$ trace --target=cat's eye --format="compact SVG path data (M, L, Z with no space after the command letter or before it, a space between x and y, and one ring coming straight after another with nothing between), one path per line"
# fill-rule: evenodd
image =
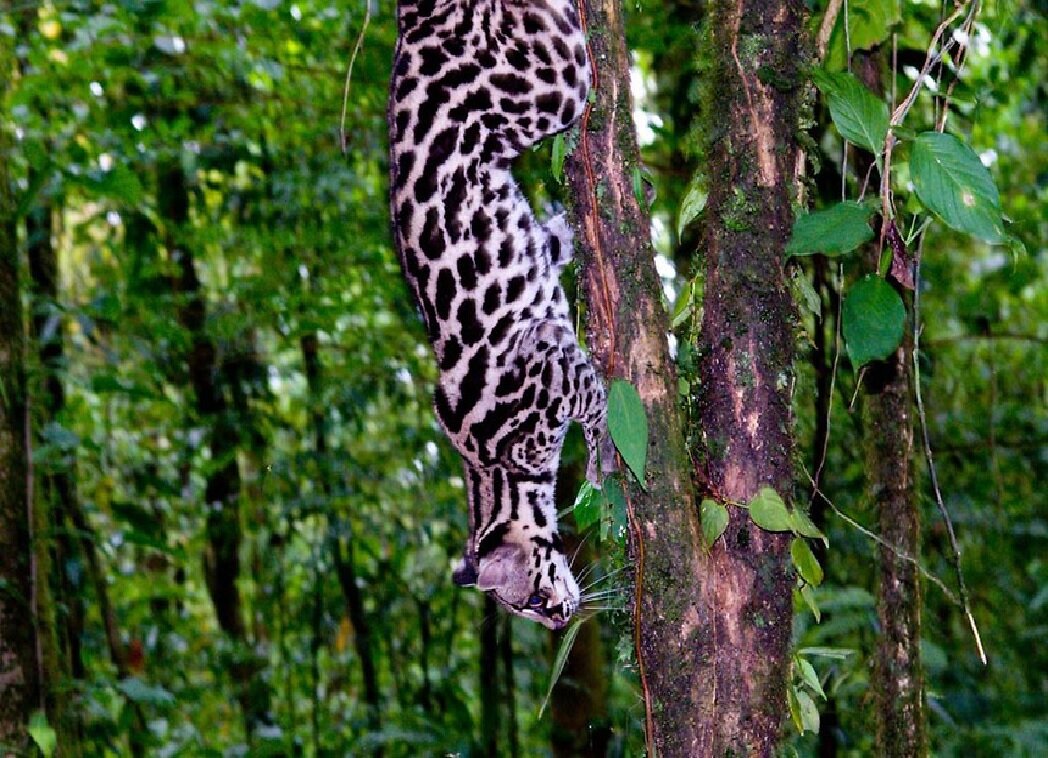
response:
M534 608L538 608L544 605L545 601L545 597L538 593L533 593L528 599L527 603L529 607Z

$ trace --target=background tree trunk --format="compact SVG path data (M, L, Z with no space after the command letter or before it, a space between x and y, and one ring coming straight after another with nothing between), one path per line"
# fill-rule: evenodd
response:
M0 126L0 745L18 751L29 751L26 727L31 713L42 706L34 598L32 549L26 441L26 384L24 360L25 342L19 278L16 225L16 205L8 172L10 144L7 131ZM13 39L5 35L0 40L0 111L6 115L7 95L14 61L10 49Z
M590 345L609 378L623 376L636 386L647 408L649 423L648 492L630 487L631 540L639 599L636 609L637 650L647 711L649 748L664 756L725 754L771 755L786 708L792 577L789 567L788 538L756 529L742 509L733 508L728 530L707 558L703 546L676 401L677 384L667 347L668 326L653 261L648 218L633 189L633 169L639 165L629 95L629 61L618 0L594 0L587 5L593 60L601 61L596 102L568 171L581 224L590 320ZM709 110L718 119L708 147L710 191L707 215L707 286L701 343L703 347L701 422L707 448L696 475L722 500L745 501L764 485L788 498L790 487L791 304L783 278L782 254L792 221L789 184L795 149L794 100L800 78L802 5L794 2L736 2L720 2L709 7Z

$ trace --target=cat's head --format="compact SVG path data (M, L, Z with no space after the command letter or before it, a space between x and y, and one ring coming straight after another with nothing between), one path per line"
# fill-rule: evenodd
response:
M539 543L529 539L520 540L504 539L500 544L474 559L464 558L454 573L454 582L460 586L474 586L492 597L508 612L536 622L555 630L565 627L580 606L580 592L566 557L561 550L544 540Z

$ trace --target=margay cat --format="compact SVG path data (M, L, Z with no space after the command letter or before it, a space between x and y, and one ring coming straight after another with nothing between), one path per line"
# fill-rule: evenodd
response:
M563 627L579 607L580 594L557 532L554 486L562 444L571 419L582 423L589 450L588 478L598 481L600 452L610 462L605 419L605 391L591 363L578 346L559 274L571 256L572 232L562 214L539 224L510 171L511 163L524 149L574 124L582 114L591 82L583 35L573 0L401 0L398 4L398 33L388 114L391 145L391 205L395 241L404 273L419 307L441 371L434 404L442 426L464 460L469 513L469 542L454 577L457 584L485 590L510 612L554 628Z

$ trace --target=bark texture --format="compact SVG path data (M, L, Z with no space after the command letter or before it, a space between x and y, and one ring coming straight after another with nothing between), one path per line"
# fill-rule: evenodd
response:
M28 750L26 727L31 712L42 707L33 601L31 528L27 486L26 413L25 341L20 289L15 214L16 210L6 159L10 146L6 132L0 127L0 744L17 751ZM0 110L6 109L6 99L13 62L10 49L11 37L0 38Z
M877 753L890 758L927 755L928 749L924 710L923 679L919 645L921 594L917 571L914 565L882 546L880 550L879 581L877 591L877 613L880 629L874 665L873 683L876 701ZM913 415L908 386L913 345L907 340L889 360L872 364L867 368L865 384L866 473L868 485L877 508L879 531L883 539L899 551L910 556L918 556L920 527L914 483L913 443Z
M921 595L917 568L888 548L881 546L877 590L878 639L872 680L876 705L876 753L891 758L928 755L920 643ZM912 332L907 328L902 344L889 359L868 364L865 371L863 420L867 487L877 510L879 534L900 553L917 558L920 548L920 524L914 465L914 417L910 391L913 350ZM872 92L883 93L884 54L880 48L854 55L853 71ZM877 269L880 253L877 246L870 244L862 252L868 271ZM868 173L873 157L859 150L855 163L858 177ZM893 283L911 314L913 298L897 281Z
M772 487L788 502L792 478L790 393L792 382L793 307L784 276L784 249L792 224L793 169L798 151L796 110L801 78L803 5L793 0L715 0L709 7L703 54L707 60L706 126L709 196L706 211L706 285L700 349L704 357L701 366L700 424L705 445L701 453L709 490L721 501L745 502L762 487ZM698 754L771 755L780 735L788 678L793 579L788 553L790 536L757 528L745 511L731 506L729 527L712 549L708 571L718 579L703 586L708 612L702 634L711 640L712 674L701 693L702 711L717 718Z
M566 168L581 232L577 241L583 263L581 275L588 297L589 347L607 379L626 378L636 387L646 407L650 432L647 465L647 491L632 484L627 491L631 527L630 548L635 565L635 638L645 699L649 754L693 756L711 722L698 710L696 697L709 675L709 650L700 628L707 611L698 592L707 573L691 483L691 466L685 449L677 403L677 382L667 345L668 319L661 303L661 286L654 266L649 217L633 191L633 175L639 164L629 85L629 55L624 38L621 0L595 0L582 3L591 42L591 63L596 63L596 101L581 127L581 140Z
M731 507L731 525L708 557L704 552L690 479L693 473L722 500L745 501L765 485L787 497L790 486L791 303L783 274L783 252L792 222L790 178L796 151L795 99L798 92L802 6L799 2L722 0L709 6L708 45L709 197L706 222L707 285L702 333L702 461L694 471L684 449L676 403L677 386L667 349L668 322L661 306L646 213L639 205L631 181L638 159L631 118L627 52L622 34L621 6L617 0L595 0L588 4L593 59L599 61L597 101L569 171L582 223L592 347L609 377L624 376L636 385L649 413L648 492L630 489L631 545L638 569L637 647L647 708L649 747L663 756L772 755L785 711L792 587L787 538L757 529L743 510Z

